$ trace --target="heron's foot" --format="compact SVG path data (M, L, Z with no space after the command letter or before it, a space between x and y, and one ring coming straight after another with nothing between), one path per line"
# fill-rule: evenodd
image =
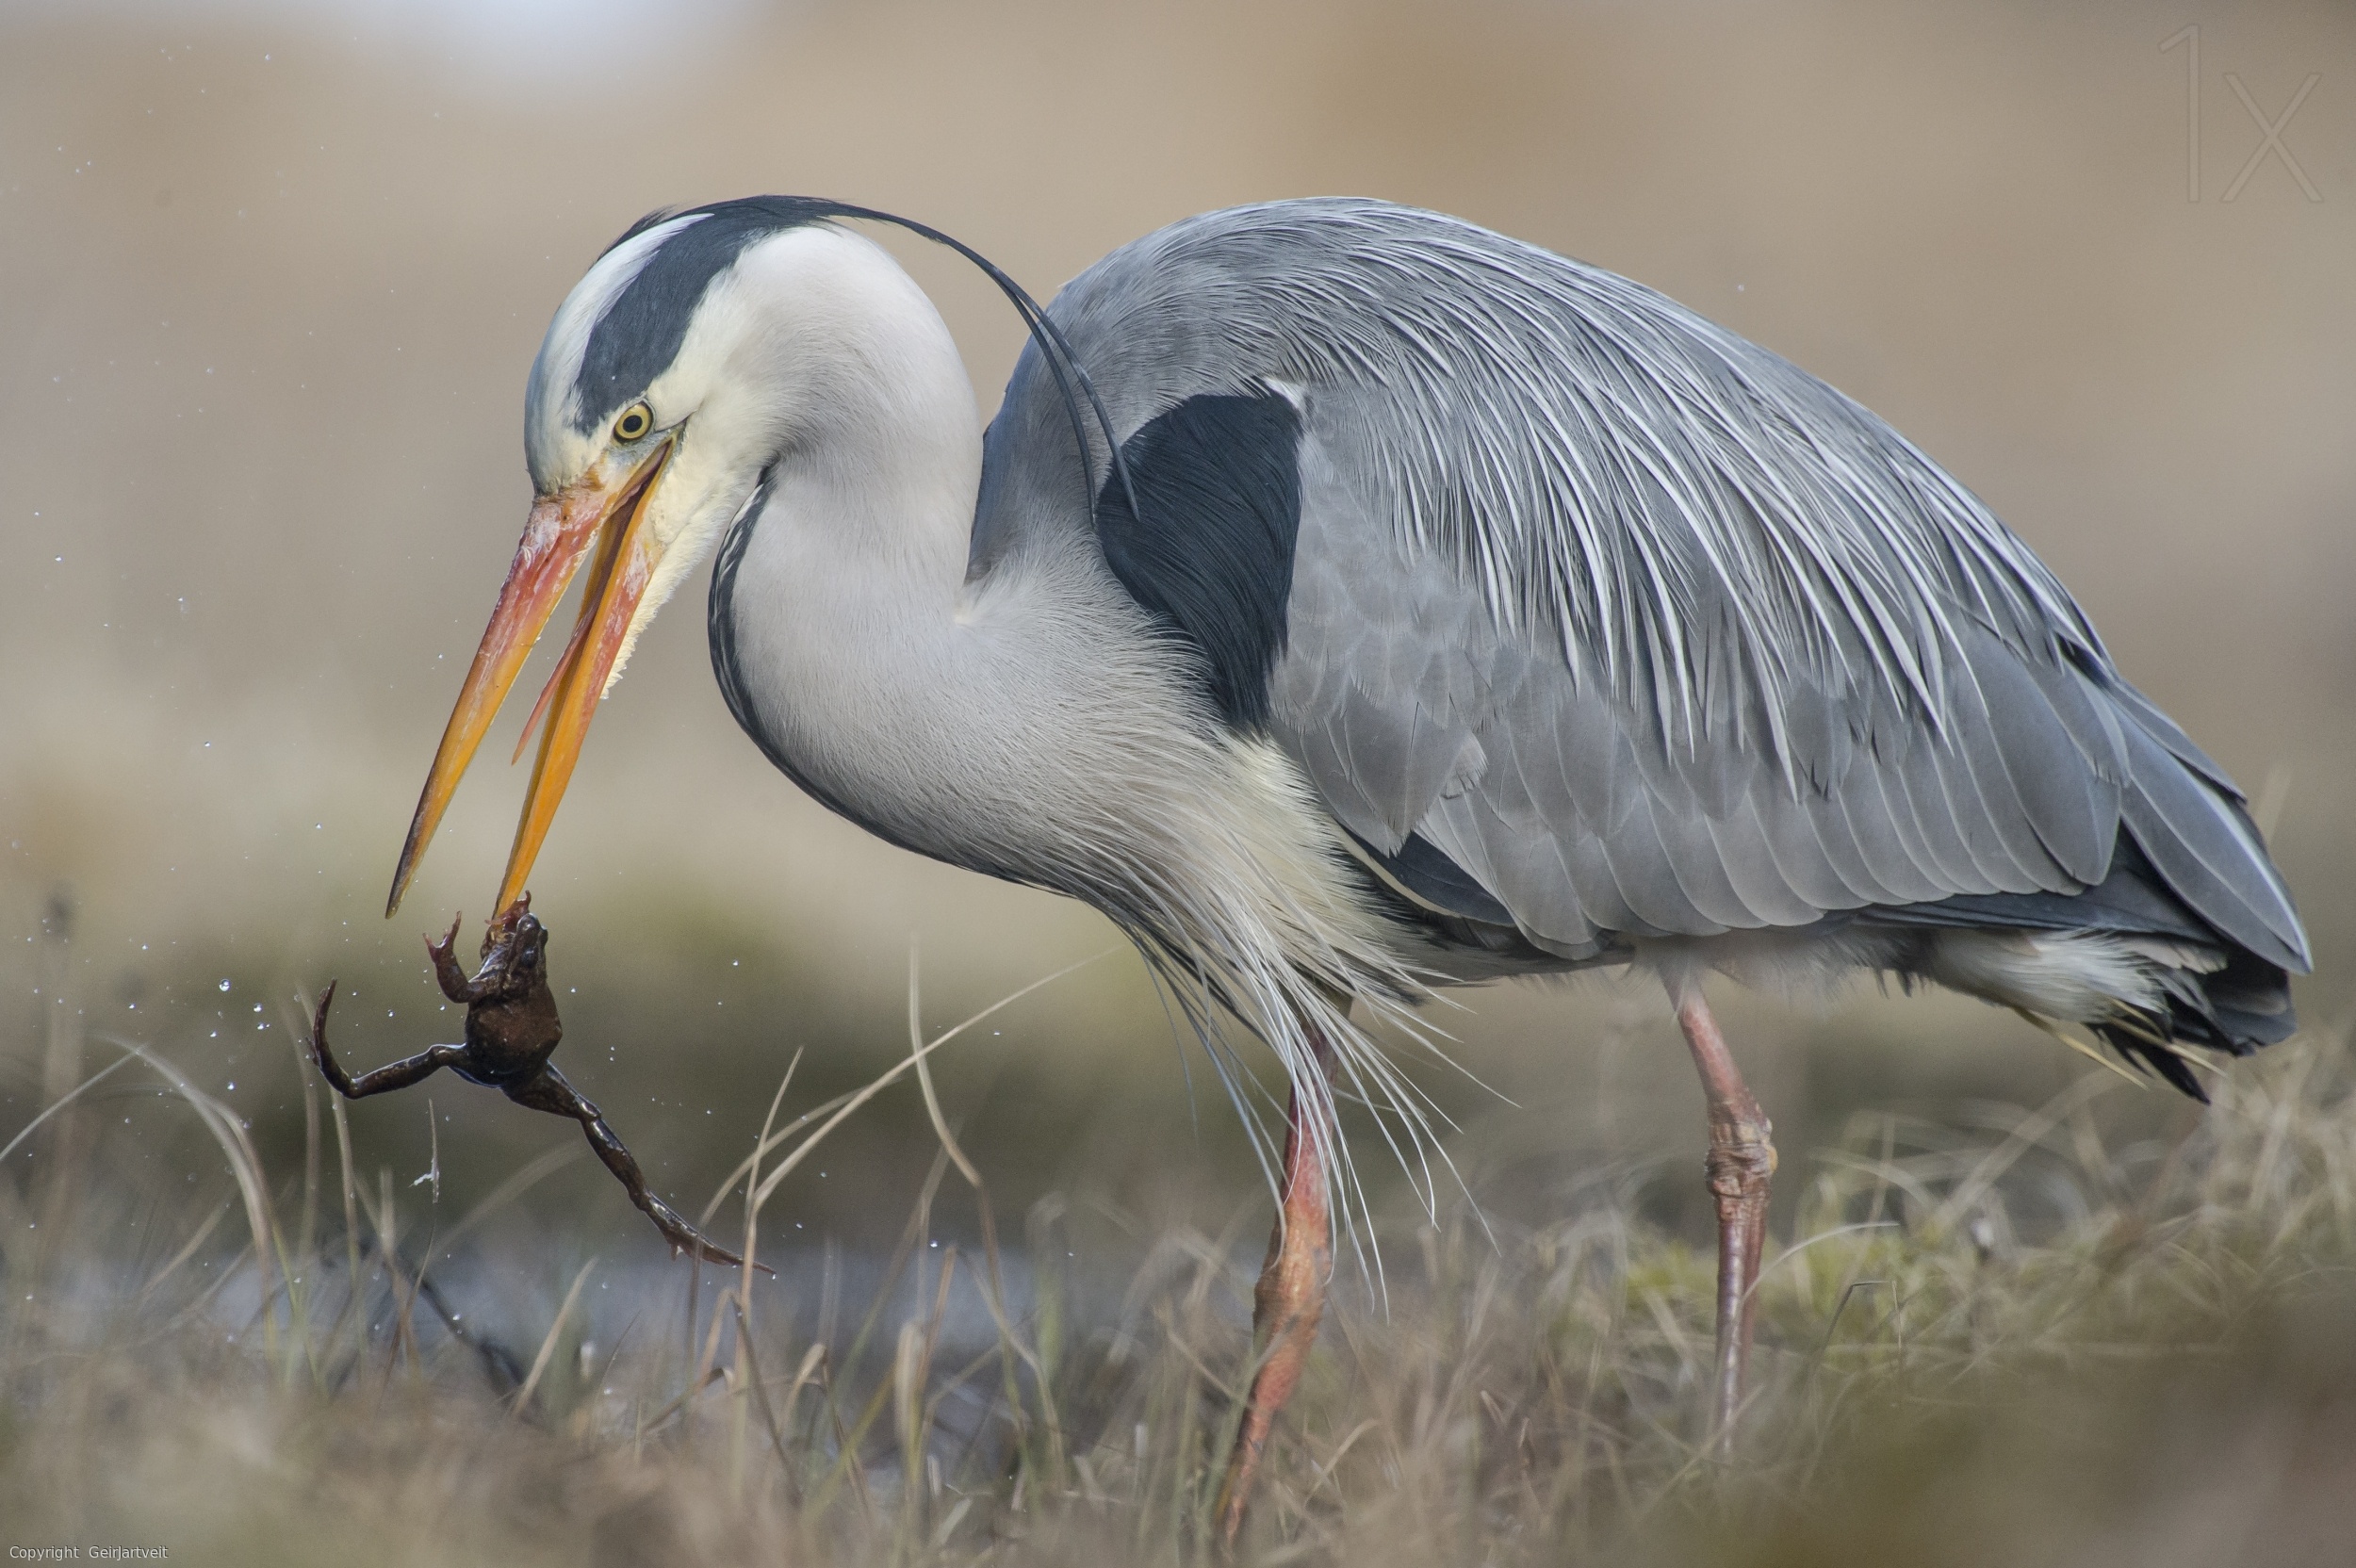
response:
M647 1216L678 1253L683 1252L704 1261L742 1268L745 1264L740 1256L715 1244L647 1187L640 1167L594 1103L581 1095L553 1066L547 1066L535 1077L503 1088L504 1094L521 1106L579 1120L591 1146L607 1168L623 1184L633 1204ZM759 1271L774 1275L774 1270L755 1263Z
M1254 1336L1260 1354L1216 1505L1219 1545L1231 1554L1241 1528L1262 1459L1276 1421L1299 1385L1322 1316L1331 1269L1331 1220L1320 1130L1311 1122L1295 1088L1284 1154L1284 1194L1268 1253L1254 1290Z
M342 1096L354 1100L412 1086L448 1066L458 1065L466 1055L463 1048L437 1044L419 1054L360 1075L356 1079L347 1074L332 1052L326 1034L326 1021L336 986L331 980L315 1008L310 1039L312 1056L323 1078Z

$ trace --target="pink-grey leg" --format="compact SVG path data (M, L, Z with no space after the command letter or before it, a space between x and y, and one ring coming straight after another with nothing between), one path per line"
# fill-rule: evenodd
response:
M1704 1168L1716 1207L1718 1244L1715 1355L1711 1390L1712 1441L1722 1454L1730 1446L1733 1422L1743 1396L1756 1303L1753 1291L1761 1266L1771 1178L1777 1164L1770 1122L1744 1082L1696 982L1672 988L1679 1023L1703 1083L1710 1139Z
M1241 1528L1258 1469L1276 1420L1298 1386L1321 1321L1332 1267L1328 1150L1329 1128L1296 1083L1291 1093L1283 1157L1281 1203L1267 1256L1254 1291L1254 1340L1261 1352L1216 1505L1217 1527L1221 1548L1232 1551ZM1331 1053L1326 1041L1312 1029L1310 1036L1317 1070L1324 1071Z

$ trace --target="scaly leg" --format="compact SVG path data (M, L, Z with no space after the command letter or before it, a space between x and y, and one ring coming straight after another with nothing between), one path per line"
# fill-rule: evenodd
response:
M464 1060L466 1053L458 1046L435 1045L419 1054L360 1075L356 1080L347 1074L332 1053L326 1037L326 1021L335 987L331 980L315 1009L311 1040L312 1054L320 1072L335 1089L347 1098L356 1099L412 1086L448 1066L455 1066Z
M1743 1394L1755 1308L1752 1292L1761 1266L1771 1178L1776 1166L1770 1121L1743 1081L1696 981L1671 988L1679 1022L1701 1077L1708 1107L1710 1147L1704 1167L1716 1207L1719 1236L1715 1374L1712 1405L1714 1444L1722 1454L1730 1446L1733 1422Z
M712 1263L743 1267L743 1259L712 1243L648 1188L637 1163L597 1110L552 1065L544 1067L537 1076L501 1091L518 1105L579 1120L599 1159L623 1183L634 1205L646 1214L675 1249ZM756 1264L762 1273L775 1271Z
M1240 1530L1257 1470L1275 1422L1298 1385L1321 1319L1331 1270L1331 1221L1325 1128L1296 1083L1291 1091L1283 1160L1281 1205L1254 1297L1254 1340L1263 1348L1216 1505L1220 1543L1231 1551ZM1314 1028L1308 1034L1317 1069L1325 1071L1332 1048Z

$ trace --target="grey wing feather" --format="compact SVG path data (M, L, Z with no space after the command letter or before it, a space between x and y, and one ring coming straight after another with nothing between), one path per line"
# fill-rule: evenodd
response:
M1872 414L1796 368L1640 286L1451 219L1365 201L1280 203L1188 219L1116 253L1071 285L1051 307L1124 433L1198 394L1284 394L1301 410L1300 516L1283 650L1270 678L1269 725L1348 828L1386 854L1417 833L1479 881L1541 946L1590 957L1617 938L1804 924L1831 912L1972 896L2077 893L2104 880L2123 825L2177 895L2218 930L2272 963L2306 968L2306 939L2231 779L2117 675L2094 629L2059 582L1976 498ZM1053 496L1054 415L1028 355L993 433L975 555L1018 547L1019 492Z

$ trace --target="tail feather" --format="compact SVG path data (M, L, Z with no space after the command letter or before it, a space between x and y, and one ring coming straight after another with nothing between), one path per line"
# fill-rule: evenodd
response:
M2285 969L2303 972L2311 967L2305 937L2287 895L2240 804L2207 789L2147 737L2131 733L2130 750L2135 779L2121 800L2124 825L2171 891L2221 935L2245 949Z
M2235 953L2221 967L2203 973L2181 969L2159 970L2164 1005L2116 1020L2096 1021L2088 1026L2126 1060L2151 1072L2192 1098L2205 1102L2208 1098L2179 1045L2200 1046L2239 1058L2285 1038L2296 1030L2296 1016L2288 996L2287 975L2281 968L2247 953Z
M2052 1027L2075 1026L2087 1030L2129 1063L2200 1101L2207 1098L2184 1048L2200 1047L2240 1057L2288 1037L2296 1028L2287 967L2272 953L2251 950L2184 897L2126 824L2103 882L2080 893L1971 895L1873 913L1874 923L1914 929L1922 940L1906 966L1933 980L2021 1009Z
M2121 821L2171 892L2217 932L2252 954L2296 973L2313 967L2308 943L2286 886L2269 856L2239 789L2177 726L2132 687L2114 678L2107 690L2130 722L2122 727L2130 777L2121 799Z

